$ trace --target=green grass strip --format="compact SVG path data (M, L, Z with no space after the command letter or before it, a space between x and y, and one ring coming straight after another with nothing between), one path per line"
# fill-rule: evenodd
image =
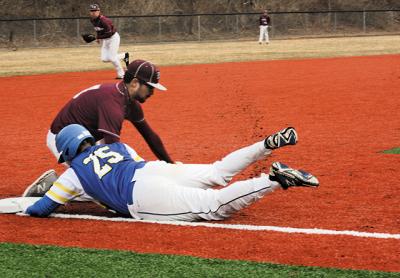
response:
M395 148L388 150L383 151L384 153L389 154L400 154L400 147L396 148Z
M20 244L0 243L0 261L1 277L126 277L227 277L231 278L238 277L336 277L400 277L400 273L346 270L312 267L303 267L241 261L213 259L204 259L186 256L147 254L139 254L132 252L91 249L69 248Z

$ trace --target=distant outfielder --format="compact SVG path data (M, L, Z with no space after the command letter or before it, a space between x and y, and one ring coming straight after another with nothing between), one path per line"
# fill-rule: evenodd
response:
M269 40L268 27L270 27L271 23L271 20L267 10L264 10L264 13L260 16L259 21L259 27L260 31L259 38L259 44L262 44L265 39L266 44L269 44Z
M137 153L127 145L118 142L112 144L94 145L95 139L84 127L74 124L64 128L56 135L56 147L61 154L59 162L66 162L72 166L60 176L44 197L23 211L31 216L46 217L58 207L79 196L90 200L94 200L119 213L126 217L133 217L137 219L169 221L175 220L186 221L211 220L222 220L275 190L281 188L286 189L293 186L303 186L316 187L320 184L314 176L301 170L296 170L278 162L272 164L269 175L262 173L260 177L236 182L227 186L230 181L237 174L255 161L265 158L275 149L287 145L294 145L297 141L297 135L295 129L290 127L267 137L266 139L233 152L212 164L170 164L160 161L144 161L138 157ZM211 189L218 184L227 187L219 190Z
M101 60L104 62L111 62L115 68L117 72L117 79L122 79L124 75L124 71L119 61L123 59L127 67L129 63L129 52L118 54L118 50L120 45L120 37L118 33L111 20L105 16L101 14L100 10L100 6L97 4L90 4L90 20L93 25L96 32L95 40L99 43L101 42ZM94 36L89 34L83 34L82 36L86 43L90 43L93 39Z

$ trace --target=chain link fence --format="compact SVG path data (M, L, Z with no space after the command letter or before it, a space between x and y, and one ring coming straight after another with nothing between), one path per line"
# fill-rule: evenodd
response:
M258 40L258 22L259 14L253 13L238 13L236 14L205 14L181 15L131 16L110 16L113 22L121 36L121 44L136 43L215 40ZM362 11L330 11L308 12L288 12L270 13L271 18L270 39L305 37L344 36L364 35L400 34L400 10L364 10ZM24 19L0 20L0 47L39 47L76 46L82 44L81 33L94 32L89 18L33 18Z

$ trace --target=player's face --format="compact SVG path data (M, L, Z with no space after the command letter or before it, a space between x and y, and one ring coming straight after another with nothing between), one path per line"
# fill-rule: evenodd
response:
M97 18L100 14L100 11L90 11L90 17L93 19Z
M152 96L154 92L154 88L151 86L145 83L146 84L140 84L138 91L135 97L135 99L141 103L144 103L147 99L148 98Z
M131 98L132 98L140 102L140 103L144 103L153 93L154 92L154 88L153 87L142 82L139 82L139 80L135 78L130 83L126 85L128 89Z

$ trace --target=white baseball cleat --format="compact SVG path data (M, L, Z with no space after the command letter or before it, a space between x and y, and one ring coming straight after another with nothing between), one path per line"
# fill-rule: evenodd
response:
M296 144L298 140L298 136L295 130L296 129L292 127L288 127L278 132L267 137L264 142L265 148L270 149L274 149L288 145L294 145Z
M271 166L269 176L270 180L278 182L282 187L283 189L287 189L290 187L296 186L315 187L319 187L319 182L317 178L310 173L303 170L298 170L291 168L284 164L279 162L274 162Z

